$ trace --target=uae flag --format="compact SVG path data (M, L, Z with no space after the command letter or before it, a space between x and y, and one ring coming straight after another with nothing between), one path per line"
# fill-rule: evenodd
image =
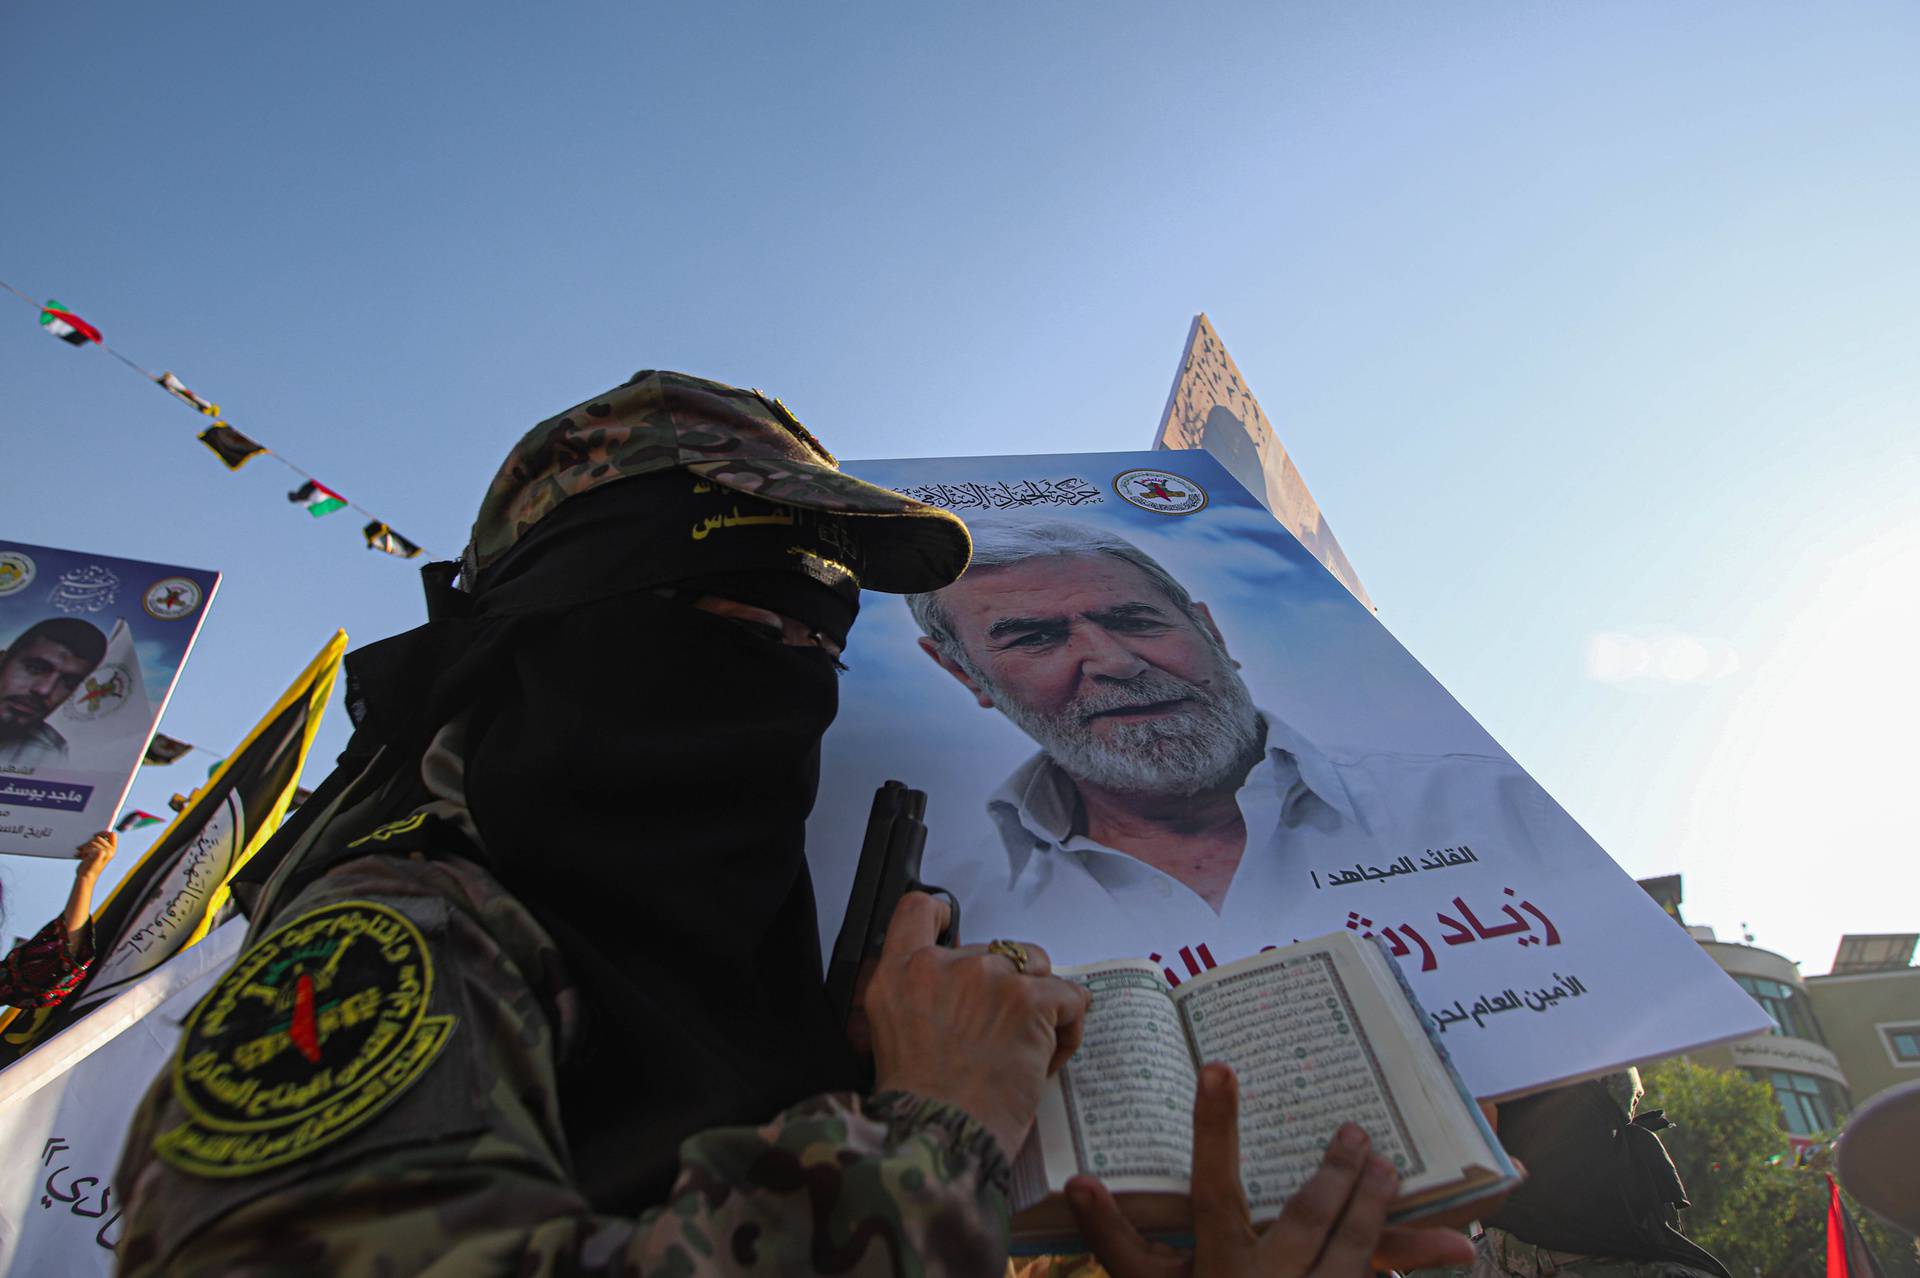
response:
M115 832L124 833L163 822L165 818L141 810L135 809L125 814L114 826Z
M192 744L169 736L163 733L156 732L147 747L142 763L149 766L161 766L173 763L195 748Z
M376 520L363 527L363 534L369 548L400 557L410 559L422 553L420 547L396 533L386 524Z
M218 418L220 411L220 407L200 396L184 385L176 375L168 371L155 380L167 391L207 416Z
M85 978L59 1007L18 1012L0 1024L0 1065L16 1059L50 1036L112 1000L162 963L197 943L210 929L229 901L229 880L270 837L288 809L345 652L347 635L338 631L206 783L181 802L179 814L92 916L97 956Z
M268 450L239 431L222 422L217 422L198 436L199 440L214 452L229 469L237 470L254 456Z
M103 339L99 330L75 314L67 310L56 300L51 300L41 312L38 322L52 334L75 346L82 346L89 342L101 343Z
M306 505L309 515L317 518L331 513L347 505L347 500L315 481L309 479L298 489L288 494L289 501Z

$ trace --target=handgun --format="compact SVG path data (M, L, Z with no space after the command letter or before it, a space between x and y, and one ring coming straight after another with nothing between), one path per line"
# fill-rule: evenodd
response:
M843 1026L851 1020L862 964L880 951L893 912L905 892L918 891L945 898L949 907L948 921L938 938L939 945L953 947L959 932L960 905L951 892L921 882L921 863L928 830L924 823L927 795L896 780L888 780L876 791L848 906L828 967L826 986L831 1005Z

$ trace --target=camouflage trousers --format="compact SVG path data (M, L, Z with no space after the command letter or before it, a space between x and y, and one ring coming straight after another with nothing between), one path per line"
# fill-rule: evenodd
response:
M179 1049L138 1108L115 1182L130 1194L118 1256L120 1274L457 1275L825 1273L901 1278L1005 1274L1008 1164L991 1135L960 1111L901 1093L816 1096L754 1127L713 1129L685 1141L671 1199L632 1218L596 1214L569 1179L555 1071L568 1030L566 973L550 937L485 871L465 861L379 855L349 862L314 880L249 945L188 1019Z

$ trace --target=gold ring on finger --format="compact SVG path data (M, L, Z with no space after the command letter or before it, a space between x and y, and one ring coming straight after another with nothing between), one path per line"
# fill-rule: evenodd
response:
M1018 973L1024 974L1028 971L1029 955L1025 947L1014 941L1003 939L997 939L988 943L986 952L1004 957L1011 961Z

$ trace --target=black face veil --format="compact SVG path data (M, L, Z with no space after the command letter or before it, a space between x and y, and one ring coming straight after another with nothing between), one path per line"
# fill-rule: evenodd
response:
M640 594L582 608L525 637L500 684L477 702L467 730L465 791L492 869L554 935L586 999L586 1051L563 1072L564 1116L580 1181L595 1199L635 1206L665 1196L681 1139L715 1124L762 1121L803 1096L852 1085L856 1076L821 986L815 902L804 855L805 821L815 797L820 739L837 709L836 675L821 650L786 647L673 601Z
M480 847L471 850L554 936L585 1005L584 1049L562 1064L562 1107L577 1181L598 1210L631 1212L666 1196L682 1138L715 1125L761 1122L804 1096L856 1086L859 1072L826 1002L803 828L816 792L820 739L837 711L836 675L824 650L788 646L686 603L686 594L720 594L795 616L834 638L844 635L857 594L796 574L792 525L751 524L757 505L727 496L760 541L714 539L718 555L651 555L634 530L660 526L659 494L685 490L684 472L625 481L568 503L542 523L470 596L430 586L436 620L349 657L349 697L358 729L340 768L257 861L252 886L297 847L296 881L267 885L276 898L349 855L350 840L433 802L420 776L428 745L460 757L466 810ZM686 512L669 500L669 517L678 529Z

